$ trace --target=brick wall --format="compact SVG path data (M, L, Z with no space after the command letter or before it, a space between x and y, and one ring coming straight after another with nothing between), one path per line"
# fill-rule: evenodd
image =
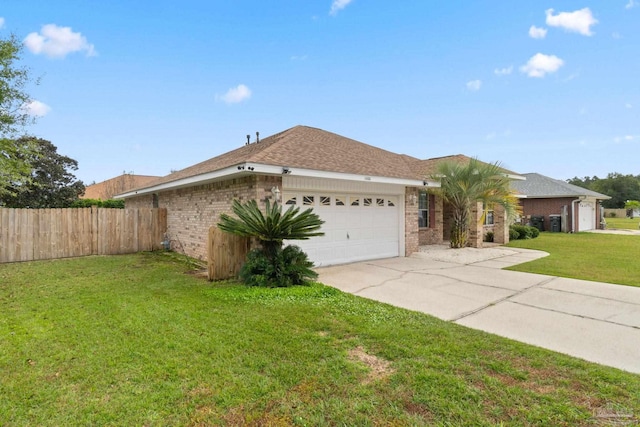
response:
M568 212L566 230L571 232L572 228L571 207L571 202L576 198L558 198L536 199L526 199L520 199L520 201L523 211L524 224L528 223L532 215L540 215L544 216L544 231L550 231L550 220L549 215L562 215L562 206L567 206Z
M439 244L443 243L443 231L444 227L443 210L443 202L442 198L433 195L429 195L429 214L430 228L419 228L419 245L424 245Z
M282 190L282 180L280 176L259 176L254 175L245 177L158 193L158 206L167 209L167 233L171 241L172 249L198 259L206 260L206 246L209 227L216 224L219 220L220 214L224 213L231 214L231 206L234 199L244 202L254 199L259 201L259 205L263 208L265 197L272 198L271 188L277 186ZM152 206L153 199L151 195L127 199L126 206L131 207Z
M404 206L405 214L405 256L409 256L413 253L419 251L419 237L418 202L418 188L414 187L406 187L405 194L405 202Z

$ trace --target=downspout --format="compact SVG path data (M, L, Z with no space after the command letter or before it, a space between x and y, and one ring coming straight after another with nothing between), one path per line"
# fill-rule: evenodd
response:
M575 225L576 221L574 205L574 203L579 202L583 199L578 198L580 199L576 199L571 202L571 225L572 223L571 232L574 233L575 233L576 229Z

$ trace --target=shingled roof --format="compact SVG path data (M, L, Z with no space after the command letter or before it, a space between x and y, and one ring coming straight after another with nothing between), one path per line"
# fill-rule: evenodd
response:
M585 188L570 184L564 181L555 179L536 173L525 173L526 181L512 182L512 187L520 193L526 195L527 198L549 198L572 197L578 197L582 196L591 197L602 200L610 199L609 196L586 189Z
M453 155L422 160L418 160L412 163L412 167L416 173L420 174L425 177L430 177L437 173L439 164L446 162L452 162L460 164L467 164L472 158L461 154L456 155ZM522 179L522 175L504 168L501 168L505 174L515 179ZM481 163L486 163L484 162L478 161Z
M202 175L247 163L286 167L293 169L301 169L413 180L422 180L423 176L415 171L411 166L418 159L384 150L361 142L320 129L306 126L297 126L255 142L168 175L138 189L141 190L183 180L196 178Z

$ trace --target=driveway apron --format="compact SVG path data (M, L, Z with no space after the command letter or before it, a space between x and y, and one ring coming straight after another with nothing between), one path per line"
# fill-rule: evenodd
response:
M544 252L522 249L501 247L481 249L468 248L453 250L440 246L403 258L391 258L316 269L320 282L359 296L432 315L444 320L574 356L590 361L640 374L640 288L503 270L502 268L547 256Z

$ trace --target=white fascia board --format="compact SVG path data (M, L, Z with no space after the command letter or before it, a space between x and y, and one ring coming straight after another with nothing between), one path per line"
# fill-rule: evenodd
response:
M115 196L113 197L118 199L122 198L126 198L155 193L209 183L223 179L230 179L239 176L246 176L252 172L248 171L245 164L241 164L212 172L198 175L160 184L155 186L144 188Z
M364 182L380 183L419 187L425 186L430 187L439 187L440 183L433 181L419 180L368 175L353 174L337 172L323 171L291 167L284 166L289 170L288 175L315 178L320 178ZM265 174L282 174L283 166L278 166L263 165L253 164L254 172L259 172Z
M235 177L254 174L273 175L283 175L283 169L288 167L290 176L299 176L365 182L395 184L399 185L420 187L424 186L429 187L440 187L440 183L433 181L396 178L376 176L370 176L295 168L290 168L287 166L279 166L251 163L243 163L237 165L216 171L173 181L121 194L113 197L119 199L144 195L193 186Z
M512 180L522 181L526 181L526 177L520 175L512 174L505 174L506 177Z

